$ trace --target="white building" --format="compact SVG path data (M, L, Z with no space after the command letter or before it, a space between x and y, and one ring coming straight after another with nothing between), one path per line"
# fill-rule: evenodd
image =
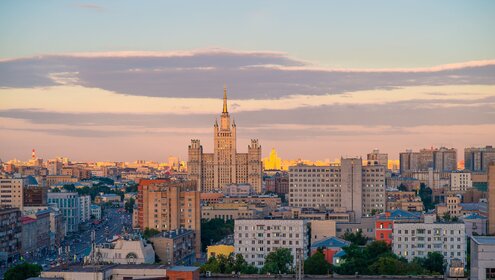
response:
M80 215L80 209L79 205L80 201L78 193L70 192L58 192L60 193L48 192L48 204L55 204L60 210L65 220L67 232L74 232L78 231L78 226L81 220Z
M261 267L264 265L265 257L271 252L276 250L276 248L287 248L291 250L291 253L294 258L294 266L296 263L296 249L300 249L304 250L304 257L308 257L308 228L306 220L274 220L255 219L251 220L235 220L234 233L235 254L242 254L247 262L257 267Z
M491 236L472 236L471 241L471 250L470 257L471 255L470 270L470 280L478 280L495 279L495 237Z
M450 181L450 185L451 191L459 192L463 192L468 190L472 188L472 184L471 173L469 172L452 172L451 174Z
M88 194L87 196L80 196L79 198L80 218L80 223L85 222L90 220L91 210L90 211L91 202L91 198Z
M385 176L386 166L378 165L362 166L362 160L359 158L342 158L342 166L315 166L301 165L289 167L289 205L295 207L302 207L334 209L338 208L347 211L351 211L355 214L354 218L357 222L364 216L370 215L373 211L384 212L386 207L385 202Z
M151 244L148 243L139 237L135 238L126 238L126 239L119 237L118 239L110 243L105 243L97 245L93 252L87 257L86 261L90 261L92 256L99 262L119 264L153 264L155 261L155 252Z
M92 203L90 207L91 215L96 219L101 219L102 215L102 213L101 206L93 204Z
M393 252L398 255L404 257L410 261L415 257L425 258L429 252L440 252L450 265L451 259L459 259L466 265L466 244L465 225L462 223L437 223L425 218L425 223L395 223L393 229L393 239L392 244Z

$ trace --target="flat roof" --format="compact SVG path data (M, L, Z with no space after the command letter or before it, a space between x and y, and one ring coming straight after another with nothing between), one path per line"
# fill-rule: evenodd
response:
M172 266L168 268L168 270L173 271L195 271L199 269L199 267L191 266Z
M495 247L495 236L472 236L472 240L478 244L481 245L494 245Z

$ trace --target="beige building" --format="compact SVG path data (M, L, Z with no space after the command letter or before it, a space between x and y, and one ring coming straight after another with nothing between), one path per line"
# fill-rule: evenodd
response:
M329 237L335 237L336 235L336 221L332 220L312 220L311 222L310 220L311 232L311 239L310 237L311 244L313 244L318 241L325 239Z
M196 181L198 190L202 191L221 190L225 185L232 184L250 184L257 193L261 193L262 181L262 171L261 146L256 139L252 139L247 153L238 153L236 145L236 126L235 121L231 122L227 107L227 96L226 89L224 89L223 109L220 120L220 125L216 120L214 126L214 149L213 153L204 153L199 139L191 140L191 144L188 148L188 179Z
M289 188L289 205L295 207L308 207L318 209L345 209L338 212L353 212L352 220L358 220L363 216L369 215L376 211L381 212L385 212L385 173L386 167L381 165L362 166L362 160L359 158L343 158L341 161L341 166L314 166L300 165L289 168L290 185Z
M488 166L488 220L488 234L493 235L495 234L495 163L493 163Z
M449 196L445 198L446 202L447 203L438 204L435 206L437 215L441 217L447 213L448 213L453 217L458 217L462 215L462 208L460 204L461 203L461 199L459 197L455 196Z
M450 190L454 192L464 192L472 188L472 184L471 173L469 172L452 172L450 178Z
M388 167L388 154L384 153L380 153L378 149L374 149L372 153L367 154L367 165L382 165L386 167Z
M141 230L145 230L146 228L155 229L162 231L168 231L182 228L195 231L195 245L196 257L199 258L201 253L201 233L200 229L201 225L200 192L196 190L196 182L192 181L173 181L158 179L156 180L141 180L138 186L138 198L137 202L138 206L138 223Z
M10 178L5 179L0 179L0 208L18 208L22 211L23 210L24 188L26 185L25 180L21 178Z
M241 203L216 203L214 204L210 204L207 206L203 206L201 210L201 214L202 218L207 220L219 218L225 220L249 219L254 218L261 218L264 213L263 209L260 210L257 206L253 204Z
M195 260L195 249L194 251L195 235L193 230L178 229L176 230L162 232L154 236L149 239L152 243L157 256L160 260L160 263L168 265L192 265Z
M471 236L470 269L470 280L487 280L495 278L495 237L489 236Z

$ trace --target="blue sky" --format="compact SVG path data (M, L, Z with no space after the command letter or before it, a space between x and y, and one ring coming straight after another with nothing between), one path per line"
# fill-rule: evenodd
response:
M257 1L54 1L8 1L0 1L0 57L5 58L29 56L40 54L105 51L160 51L201 49L214 47L238 50L261 50L286 52L294 57L322 65L336 67L368 68L429 66L473 60L491 59L495 57L495 37L492 33L495 28L495 1L489 1Z
M163 161L171 154L185 159L190 139L201 139L205 151L212 150L212 127L222 108L223 84L228 86L229 109L238 126L238 151L245 151L251 138L259 138L265 157L273 146L283 158L334 159L343 155L362 156L376 148L396 159L400 151L435 146L458 148L458 159L462 161L462 148L495 144L495 1L167 1L5 1L0 2L0 159L27 158L34 147L42 158L66 156L76 160L108 160L129 161L140 159Z

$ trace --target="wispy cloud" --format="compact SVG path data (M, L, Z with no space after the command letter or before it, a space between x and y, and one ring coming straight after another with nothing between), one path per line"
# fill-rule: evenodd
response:
M86 9L98 11L103 11L104 9L104 7L93 3L78 3L80 4L76 4L76 7L83 9Z

